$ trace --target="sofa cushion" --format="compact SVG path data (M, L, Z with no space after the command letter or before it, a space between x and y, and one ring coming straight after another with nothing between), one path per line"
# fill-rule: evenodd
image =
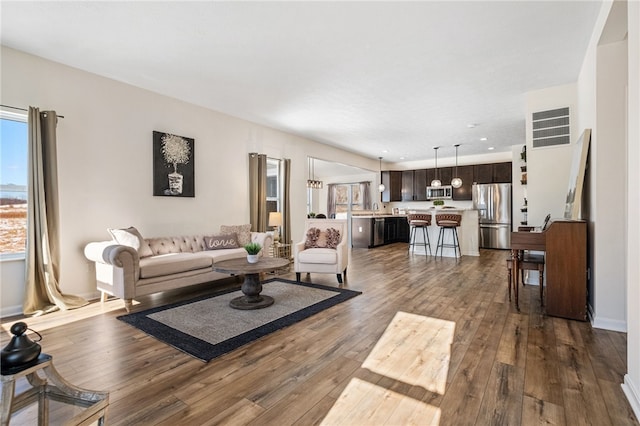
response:
M211 267L213 262L211 257L205 255L190 253L169 253L145 258L140 260L140 278L148 278L179 273L187 271Z
M251 224L246 224L242 225L220 225L220 234L230 234L235 233L237 236L239 245L243 246L251 242Z
M237 237L235 233L231 234L223 235L204 236L205 250L215 250L226 249L239 248Z
M219 262L225 260L242 258L246 258L247 254L246 250L243 248L235 248L237 249L214 250L210 250L202 252L201 254L207 256L212 259L213 263Z
M118 244L128 246L136 250L141 258L152 256L153 254L148 244L144 240L141 234L135 227L131 226L132 227L121 229L115 229L109 228L108 231L113 238Z
M337 263L337 252L335 249L325 248L310 248L302 251L298 253L298 261L302 263L321 264L333 264Z

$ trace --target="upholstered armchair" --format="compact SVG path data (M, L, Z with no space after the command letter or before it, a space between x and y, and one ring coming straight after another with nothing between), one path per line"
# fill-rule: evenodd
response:
M339 283L343 283L343 275L346 280L348 260L347 221L343 219L307 219L305 223L305 231L303 240L294 245L294 266L296 274L296 281L300 281L301 273L329 273L336 274Z

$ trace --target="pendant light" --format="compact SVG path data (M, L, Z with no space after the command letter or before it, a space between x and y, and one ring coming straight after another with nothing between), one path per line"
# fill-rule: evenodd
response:
M463 182L461 178L459 177L458 172L458 150L459 144L455 145L456 152L456 156L455 177L452 179L451 184L453 188L459 188L462 186Z
M440 180L438 178L438 168L437 164L438 152L439 147L434 147L435 153L435 177L436 178L431 181L431 186L434 187L439 187L442 185Z
M323 187L323 182L315 179L314 166L314 160L313 158L309 158L309 178L307 181L307 188L314 189L322 189Z
M379 188L379 192L384 192L385 190L385 185L381 182L379 185L378 190ZM379 165L380 177L382 181L382 179L381 161L383 157L379 157Z

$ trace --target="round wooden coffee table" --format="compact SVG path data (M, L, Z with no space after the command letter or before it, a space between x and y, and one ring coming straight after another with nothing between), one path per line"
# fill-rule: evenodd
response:
M241 290L244 295L236 298L230 301L230 307L245 310L261 309L272 305L275 301L272 297L265 295L261 295L262 287L260 280L260 273L267 272L286 267L289 263L288 259L265 257L261 257L257 263L249 263L246 258L226 260L214 263L213 269L218 272L240 275L244 275L244 279Z

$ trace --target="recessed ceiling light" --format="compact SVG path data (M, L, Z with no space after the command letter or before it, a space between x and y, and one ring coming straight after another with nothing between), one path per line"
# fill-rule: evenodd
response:
M493 147L489 147L488 150L493 150L496 148Z
M484 137L480 138L480 141L486 141L489 139L487 137Z
M388 153L388 150L384 150L381 152L385 153Z
M467 128L475 128L476 126L477 125L473 123L469 123L468 125L467 123Z
M406 158L402 156L403 157L399 157L400 160L404 160Z

